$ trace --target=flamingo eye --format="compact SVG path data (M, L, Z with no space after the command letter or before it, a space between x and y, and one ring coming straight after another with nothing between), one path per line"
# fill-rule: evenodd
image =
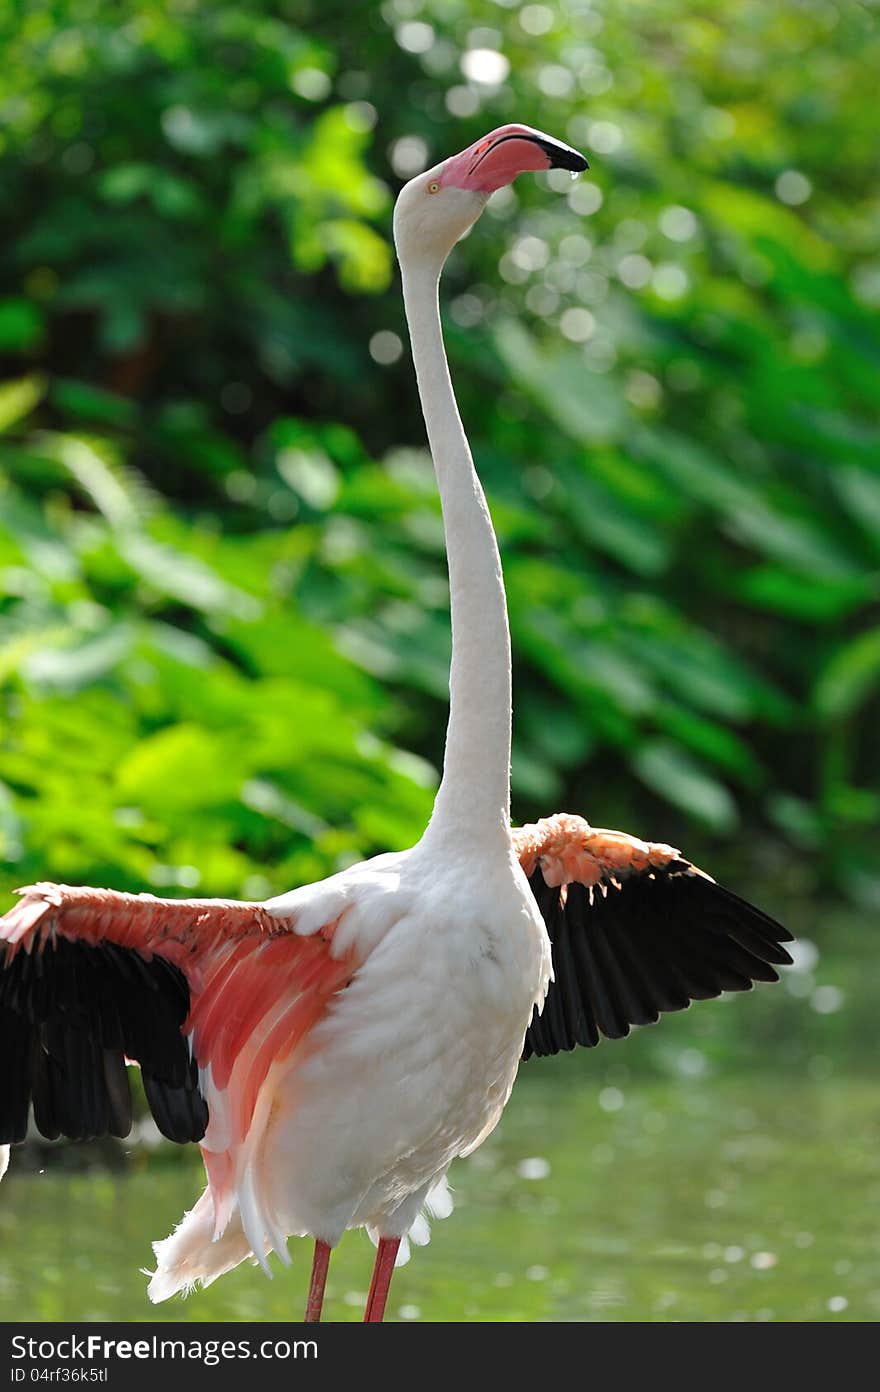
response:
M436 180L432 180L427 187L427 192L430 194L435 194L439 192L440 188L440 183Z

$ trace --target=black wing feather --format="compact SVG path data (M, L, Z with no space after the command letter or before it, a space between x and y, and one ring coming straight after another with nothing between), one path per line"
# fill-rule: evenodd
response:
M0 1144L24 1140L31 1104L36 1128L47 1138L85 1139L107 1134L123 1137L131 1130L132 1109L125 1057L141 1064L146 1096L160 1131L170 1139L181 1142L201 1140L208 1123L207 1107L198 1087L198 1069L180 1030L190 1009L189 987L182 971L158 954L148 961L135 950L107 942L96 944L59 938L31 950L0 954Z
M2 1085L0 1089L0 1136L12 1142L22 1141L26 1138L30 1095L29 1078L34 1041L34 1029L26 1020L20 1024L6 1011L0 1011L0 1058L2 1062Z
M777 981L775 966L792 962L783 945L793 936L768 915L698 872L686 861L679 859L643 872L629 871L590 890L578 882L554 888L545 883L539 860L529 882L551 939L554 973L542 1014L535 1010L525 1038L523 1057L544 1056L628 1034L631 1026L654 1023L661 1013L684 1009L694 1000L716 997L723 991L748 991L755 981Z
M595 1028L587 1016L578 987L577 971L571 936L570 924L559 906L556 911L556 920L554 938L554 950L559 972L559 989L556 993L562 1004L566 1029L565 1037L569 1042L567 1047L572 1048L579 1044L589 1045Z

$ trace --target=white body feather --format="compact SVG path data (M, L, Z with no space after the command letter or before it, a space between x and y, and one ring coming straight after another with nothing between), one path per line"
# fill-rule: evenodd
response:
M424 864L418 849L362 866L356 876L359 892L336 930L345 940L370 953L349 987L337 996L292 1066L266 1142L278 1195L274 1207L294 1231L318 1233L333 1243L347 1227L366 1224L386 1236L407 1233L428 1190L455 1158L471 1149L495 1126L511 1091L534 1002L544 997L549 973L549 941L521 871L512 856L504 874L480 874L480 866Z
M334 997L325 1015L290 1058L270 1071L246 1143L247 1155L229 1223L217 1237L209 1190L170 1238L156 1245L158 1268L149 1288L153 1300L213 1279L252 1252L263 1265L273 1249L286 1261L285 1237L310 1234L334 1245L346 1229L366 1225L374 1236L405 1236L416 1223L416 1239L426 1237L420 1210L455 1158L469 1153L494 1129L511 1092L533 1006L543 1001L551 970L547 933L516 857L488 859L476 845L471 860L438 858L434 848L421 843L409 851L377 858L268 902L267 907L306 935L339 918L332 949L335 956L353 949L362 963L350 985ZM212 1122L204 1141L206 1147L221 1149L225 1099L206 1081Z

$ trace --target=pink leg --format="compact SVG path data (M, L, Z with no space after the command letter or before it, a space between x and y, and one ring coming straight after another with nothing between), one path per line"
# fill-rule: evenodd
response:
M364 1316L364 1322L382 1322L395 1262L401 1239L397 1237L380 1239Z
M325 1242L317 1240L315 1245L310 1285L305 1316L305 1322L320 1322L331 1249Z

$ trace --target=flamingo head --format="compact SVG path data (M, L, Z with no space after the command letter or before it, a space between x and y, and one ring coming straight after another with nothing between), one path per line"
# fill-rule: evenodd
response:
M399 194L394 215L394 234L399 259L430 259L442 265L454 245L472 226L484 208L491 193L513 181L520 173L560 168L579 173L589 167L586 159L571 147L535 129L517 123L497 128L467 148L409 181Z

